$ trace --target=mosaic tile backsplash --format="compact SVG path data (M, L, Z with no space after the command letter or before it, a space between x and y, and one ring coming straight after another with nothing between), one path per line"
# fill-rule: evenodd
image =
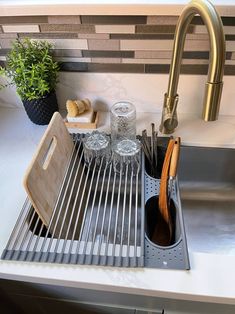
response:
M0 17L0 61L4 64L5 57L11 46L12 41L17 38L27 37L39 40L44 38L54 45L53 53L56 60L61 61L61 71L73 72L148 73L169 73L175 28L178 16L79 16L73 16L34 16ZM185 74L206 74L208 69L209 55L209 43L207 31L200 16L194 18L188 30L184 52L181 72ZM235 75L235 17L222 17L226 42L226 56L225 75Z

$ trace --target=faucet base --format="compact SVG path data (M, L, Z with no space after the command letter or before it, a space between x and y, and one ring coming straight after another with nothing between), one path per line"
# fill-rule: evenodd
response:
M179 99L178 94L173 97L169 97L167 93L165 93L164 98L164 103L162 113L162 117L161 124L159 128L160 132L164 134L169 134L173 133L178 124L177 112L176 111L177 106L178 102Z

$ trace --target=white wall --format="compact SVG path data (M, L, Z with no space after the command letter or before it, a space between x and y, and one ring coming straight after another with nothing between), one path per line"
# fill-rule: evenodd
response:
M168 79L168 75L149 74L109 73L76 73L62 72L60 75L60 82L57 87L57 96L59 105L61 109L65 109L65 104L67 99L88 98L92 101L94 107L99 110L108 111L111 105L116 102L122 100L127 100L133 103L139 112L152 112L156 113L161 112L164 94L167 89ZM201 116L204 88L206 80L206 76L188 75L181 75L178 88L179 98L178 113L186 113L196 117ZM235 76L225 76L222 98L221 102L220 115L235 115ZM16 93L14 88L8 88L0 91L0 106L9 107L22 107L22 103Z

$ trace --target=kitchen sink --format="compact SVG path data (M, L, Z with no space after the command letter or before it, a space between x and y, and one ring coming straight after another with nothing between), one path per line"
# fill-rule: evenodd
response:
M219 148L199 147L183 146L181 152L178 176L179 178L181 197L188 247L190 251L220 254L235 255L235 150L228 148Z

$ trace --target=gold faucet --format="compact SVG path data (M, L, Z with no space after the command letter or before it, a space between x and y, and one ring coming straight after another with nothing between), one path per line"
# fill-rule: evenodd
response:
M207 28L209 34L210 46L210 59L209 64L208 77L205 89L203 113L202 116L205 121L212 121L217 120L218 116L223 84L222 80L225 60L225 41L222 22L220 17L211 3L206 0L192 0L183 10L177 22L174 40L173 52L170 69L170 73L167 92L164 96L164 102L162 114L162 119L160 127L160 132L167 134L173 133L178 124L177 114L176 110L179 97L178 98L177 90L178 84L183 51L187 29L193 18L197 13L201 16Z

